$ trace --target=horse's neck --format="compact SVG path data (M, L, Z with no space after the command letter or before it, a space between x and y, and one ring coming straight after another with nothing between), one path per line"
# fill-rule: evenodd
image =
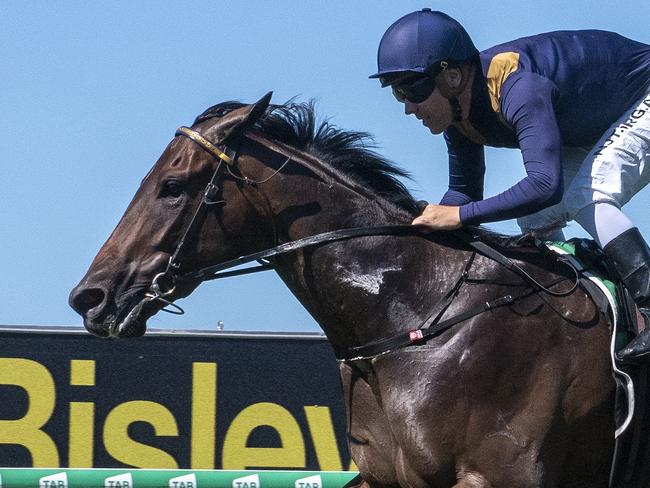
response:
M276 271L320 325L332 343L338 346L366 343L385 335L419 326L431 312L433 306L458 277L464 264L465 254L418 236L355 238L311 248L275 259ZM274 146L270 152L261 154L264 163L247 167L251 171L258 170L257 178L269 182L258 187L266 204L261 206L269 210L276 241L295 240L338 229L393 224L410 224L413 215L356 183L339 176L330 168L314 159L301 161L303 155L283 146ZM293 168L268 180L268 166L280 168L287 157L294 158L305 170Z
M463 254L417 236L384 236L378 237L355 238L310 249L279 260L276 269L287 285L322 327L330 340L338 347L369 342L380 337L419 326L431 311L432 306L457 277L450 269L462 268ZM292 239L296 239L339 228L408 223L411 217L404 212L395 212L390 205L382 206L346 192L330 192L331 200L319 202L327 210L301 219L300 225L294 225L291 230L285 229Z

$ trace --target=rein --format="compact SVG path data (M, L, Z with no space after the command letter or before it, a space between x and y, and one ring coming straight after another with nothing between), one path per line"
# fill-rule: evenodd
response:
M207 281L272 269L272 264L266 260L277 256L291 253L305 248L312 247L326 243L339 241L357 237L380 236L418 235L422 233L416 226L406 225L388 225L384 226L362 227L342 229L318 234L286 243L261 251L229 260L221 263L179 276L179 280L196 279L203 281ZM259 265L239 270L227 272L223 271L234 267L253 262L258 261Z
M550 289L564 280L560 278L549 284L543 286L514 261L481 240L479 236L463 230L449 232L471 248L473 252L458 280L435 307L435 311L417 328L361 346L343 348L336 351L337 359L343 362L375 358L399 348L419 343L483 312L505 306L541 291L554 296L567 296L577 288L579 281L579 271L567 260L559 259L573 271L575 278L570 289L563 292L556 292ZM231 168L235 166L237 152L227 147L221 149L190 128L180 127L174 135L187 137L218 160L217 166L190 221L176 247L164 271L153 278L147 297L152 301L160 301L165 304L164 312L183 315L184 310L171 299L178 283L186 281L208 281L273 269L272 258L323 244L361 237L380 236L423 236L421 226L405 225L394 225L348 228L318 234L278 245L265 250L242 256L194 271L181 274L180 256L185 244L202 220L210 206L224 202L216 199L219 192L219 182L224 173L223 163L232 176ZM499 263L522 278L531 288L518 295L505 295L444 320L440 320L459 292L460 288L467 279L477 252ZM242 269L226 271L232 268L254 262L259 264ZM267 181L277 174L292 159L288 158L282 166L263 182ZM260 183L244 178L238 178L247 183Z

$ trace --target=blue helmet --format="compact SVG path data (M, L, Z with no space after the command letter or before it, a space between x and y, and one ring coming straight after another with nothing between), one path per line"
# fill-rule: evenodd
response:
M412 73L427 73L435 77L449 62L458 62L467 60L479 53L468 34L461 24L444 13L425 8L408 14L399 19L388 28L381 39L377 55L378 65L378 71L369 78L383 78L382 85L390 84L391 75L407 72Z

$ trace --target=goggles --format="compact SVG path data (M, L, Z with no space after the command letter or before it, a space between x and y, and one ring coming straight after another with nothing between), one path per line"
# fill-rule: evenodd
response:
M397 82L391 85L392 91L393 94L398 101L403 103L407 101L416 104L421 103L427 99L433 92L435 88L435 80L431 77L426 75L424 76L418 76L410 81Z

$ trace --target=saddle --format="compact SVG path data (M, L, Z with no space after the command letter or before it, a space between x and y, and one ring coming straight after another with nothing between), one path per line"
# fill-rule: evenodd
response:
M616 318L618 325L614 346L616 352L622 348L640 332L645 328L645 323L634 301L625 287L617 278L613 266L602 250L592 239L574 238L564 243L553 243L549 247L557 252L557 248L562 249L575 258L579 262L582 283L604 313L617 313ZM601 293L592 293L595 284L599 289Z

